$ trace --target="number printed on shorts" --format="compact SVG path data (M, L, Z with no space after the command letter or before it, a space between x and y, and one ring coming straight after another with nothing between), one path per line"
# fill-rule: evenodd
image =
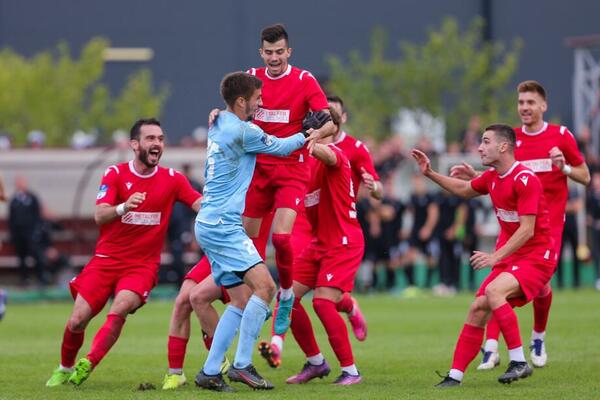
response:
M249 255L252 255L257 253L257 251L251 239L247 239L243 241L243 244L247 251Z

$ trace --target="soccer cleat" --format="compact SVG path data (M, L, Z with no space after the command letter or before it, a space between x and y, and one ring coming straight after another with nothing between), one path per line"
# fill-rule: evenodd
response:
M186 384L186 379L185 374L181 373L183 374L166 374L163 381L163 385L162 389L165 390L171 390L176 389Z
M227 357L225 355L221 364L220 371L221 374L226 374L231 366L231 364Z
M353 307L353 315L348 314L349 321L352 327L353 332L358 341L363 341L367 338L367 325L366 320L360 309L357 301L352 297Z
M545 366L547 361L547 354L545 350L545 345L543 339L535 339L530 346L531 352L531 361L534 367L540 368Z
M451 376L447 375L445 376L444 376L442 381L435 385L434 386L434 387L439 388L445 388L449 387L460 386L461 385L461 381L455 379L450 377Z
M489 370L494 368L500 364L500 357L498 351L486 351L483 349L481 349L483 356L482 362L480 364L477 368L477 370Z
M81 385L85 380L87 380L93 369L91 361L86 358L82 358L75 364L73 373L70 376L68 380L70 384L71 383L77 386Z
M234 392L234 389L226 383L221 373L214 375L206 375L202 369L195 377L195 382L196 386L209 390L220 392Z
M59 368L55 369L46 384L47 387L54 387L59 386L64 384L68 381L70 376L74 371L71 369L65 369L61 367L57 367Z
M256 370L252 364L251 364L246 367L238 369L233 365L229 370L227 374L228 378L233 382L240 382L245 384L255 390L270 390L274 388L273 384L267 380L262 377Z
M362 380L362 378L360 374L356 375L353 375L345 371L342 371L342 373L333 383L336 385L352 385L360 383Z
M275 317L274 326L274 332L278 335L282 335L286 333L289 328L291 321L291 314L294 301L294 294L288 300L284 300L279 299L278 304L278 310Z
M268 365L272 368L278 368L281 364L281 353L277 345L268 343L267 341L261 341L258 348L260 355L267 361Z
M499 383L509 384L514 381L526 378L532 375L533 371L529 366L527 362L510 361L508 368L505 373L498 378Z
M303 384L315 378L321 378L328 376L331 370L329 366L325 360L322 361L324 362L319 365L315 365L308 363L310 362L305 363L301 371L297 374L290 377L286 380L286 383L291 384Z

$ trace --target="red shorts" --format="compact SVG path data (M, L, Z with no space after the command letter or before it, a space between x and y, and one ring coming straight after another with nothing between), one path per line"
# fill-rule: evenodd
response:
M253 177L246 196L244 215L251 218L260 218L265 216L269 212L281 208L287 208L296 210L304 198L309 177L309 171L308 164L304 163L284 164L262 164L256 164Z
M353 288L356 273L360 265L364 251L364 246L348 246L342 245L334 247L325 247L314 241L303 251L299 257L295 259L293 271L293 279L298 282L311 288L324 287L332 287L337 288L344 292L351 292Z
M539 294L552 277L556 262L553 254L547 259L538 257L534 258L507 259L495 265L491 272L482 283L476 295L478 297L485 294L485 289L489 283L495 279L500 273L505 272L512 274L518 280L523 296L511 298L507 300L510 305L514 307L520 307L528 303Z
M158 266L156 263L136 264L126 264L114 259L94 256L79 275L72 279L70 283L70 290L74 300L79 293L91 307L94 315L100 312L110 297L122 290L129 290L139 295L144 305L152 289L156 286Z
M184 276L184 279L189 279L197 283L200 283L210 275L211 275L211 271L210 264L207 257L203 256L199 262ZM226 304L230 302L230 298L225 288L221 285L221 295L220 299L223 304Z

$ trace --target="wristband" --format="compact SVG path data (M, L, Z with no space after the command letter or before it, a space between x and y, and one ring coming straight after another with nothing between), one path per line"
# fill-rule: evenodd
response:
M125 207L125 203L122 203L118 205L115 210L117 215L120 216L124 215L126 212Z
M564 164L563 168L562 169L563 174L567 175L568 177L572 171L572 167L570 165Z

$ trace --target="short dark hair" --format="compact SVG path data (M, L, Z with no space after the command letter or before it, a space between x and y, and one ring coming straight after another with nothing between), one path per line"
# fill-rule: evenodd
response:
M527 80L520 83L517 88L519 94L520 93L531 92L538 93L545 101L546 99L546 92L544 88L539 82L532 80Z
M492 131L495 133L496 137L504 139L508 142L511 147L514 148L516 144L516 136L515 132L511 126L503 124L492 124L485 128L485 131Z
M221 82L220 88L221 94L225 102L228 106L233 107L237 98L242 97L248 101L256 90L262 88L262 81L253 75L243 72L234 72L226 75Z
M130 130L130 140L140 140L141 131L141 127L145 125L154 125L160 127L161 125L159 120L155 118L149 118L145 119L139 119L135 122Z
M345 108L343 100L338 96L336 95L328 95L327 97L327 101L340 104L343 112L345 112Z
M264 41L270 43L274 43L282 39L285 39L287 45L289 46L288 34L283 24L275 24L264 28L261 33L261 48Z

